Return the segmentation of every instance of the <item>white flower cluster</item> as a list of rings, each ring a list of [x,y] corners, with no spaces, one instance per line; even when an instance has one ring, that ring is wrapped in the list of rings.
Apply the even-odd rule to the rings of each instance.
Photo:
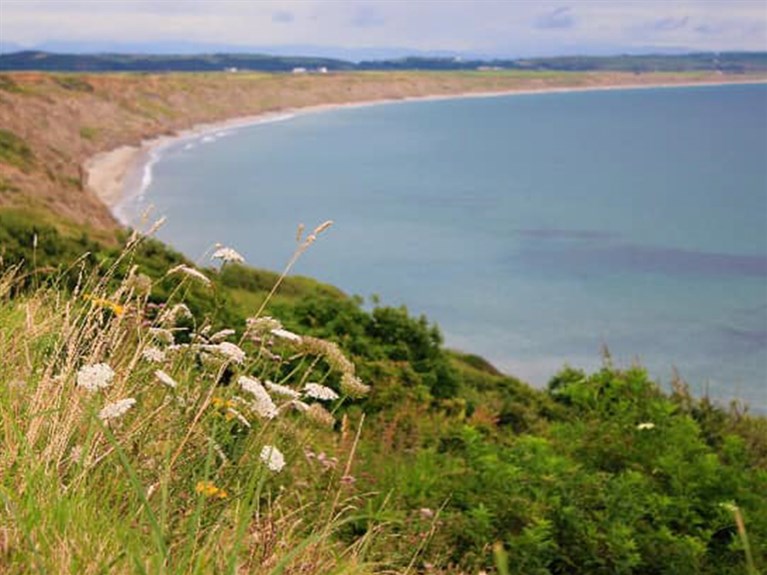
[[[223,329],[210,336],[209,341],[212,343],[216,343],[221,342],[236,334],[235,330],[231,329]]]
[[[654,428],[655,428],[655,424],[651,422],[642,422],[644,423],[640,423],[635,427],[639,430],[650,430]]]
[[[290,341],[295,342],[301,342],[301,336],[287,330],[280,328],[278,329],[273,329],[269,332],[276,337]]]
[[[111,367],[105,363],[98,363],[84,366],[77,372],[77,386],[92,392],[101,389],[109,387],[114,378],[115,374]]]
[[[261,461],[262,460],[272,472],[279,473],[285,466],[285,460],[284,456],[275,446],[269,445],[264,445],[260,454]]]
[[[238,382],[242,389],[254,396],[254,400],[251,404],[251,408],[260,416],[266,419],[274,419],[278,414],[278,410],[276,406],[266,390],[258,380],[247,376],[240,376]]]
[[[277,330],[282,329],[282,324],[277,320],[269,316],[265,316],[259,317],[248,318],[246,321],[248,332],[256,334],[260,334],[269,332],[273,330]]]
[[[238,345],[228,342],[221,342],[216,344],[202,345],[199,347],[206,351],[215,353],[234,363],[240,364],[244,362],[246,358],[245,352]]]
[[[148,361],[157,363],[161,363],[165,361],[166,356],[164,351],[156,347],[153,346],[145,348],[142,352],[142,358]]]
[[[293,399],[298,399],[300,396],[300,394],[291,388],[286,386],[274,383],[270,381],[265,381],[264,385],[266,389],[276,395]]]
[[[98,418],[103,421],[107,421],[113,419],[117,419],[121,417],[130,409],[135,405],[136,401],[134,398],[126,398],[106,405],[98,414]]]
[[[245,261],[243,256],[233,249],[228,247],[222,246],[217,249],[212,255],[212,259],[220,259],[224,263],[244,263]]]
[[[338,394],[330,388],[316,383],[307,383],[304,388],[304,395],[322,401],[332,401],[339,398]]]
[[[154,374],[157,379],[163,384],[171,388],[177,388],[177,382],[169,375],[165,372],[161,370],[156,370]]]

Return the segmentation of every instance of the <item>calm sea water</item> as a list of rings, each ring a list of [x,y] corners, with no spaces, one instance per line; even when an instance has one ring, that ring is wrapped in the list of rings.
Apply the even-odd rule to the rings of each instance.
[[[365,297],[377,293],[386,304],[402,305],[439,323],[450,346],[482,354],[504,370],[540,386],[564,364],[590,369],[600,366],[603,345],[621,366],[638,359],[658,379],[667,383],[675,366],[695,391],[722,399],[741,398],[760,411],[767,409],[767,85],[568,93],[404,103],[317,113],[181,141],[163,150],[144,198],[170,219],[159,236],[195,259],[217,241],[237,248],[252,265],[280,270],[293,251],[296,225],[332,219],[337,223],[297,264],[295,273],[313,276]]]

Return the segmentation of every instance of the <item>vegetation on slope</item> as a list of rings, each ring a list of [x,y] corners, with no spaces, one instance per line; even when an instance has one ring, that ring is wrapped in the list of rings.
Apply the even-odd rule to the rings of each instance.
[[[681,382],[671,394],[663,393],[639,367],[624,371],[608,365],[593,375],[565,368],[545,390],[535,390],[494,370],[483,359],[444,350],[438,329],[401,308],[374,307],[305,278],[287,278],[255,323],[252,318],[280,277],[227,262],[220,270],[168,273],[189,263],[157,242],[132,238],[129,251],[88,245],[91,254],[83,258],[81,237],[56,233],[52,227],[7,216],[3,226],[16,226],[7,246],[0,304],[0,423],[6,447],[0,456],[1,565],[9,572],[230,573],[241,572],[384,573],[466,573],[507,567],[510,573],[757,573],[767,562],[767,420],[747,415],[738,405],[726,410],[690,396]],[[280,416],[271,419],[242,385],[241,376],[276,382],[300,393],[313,380],[342,396],[328,403],[302,398],[318,405],[311,414],[288,410],[288,399],[267,388]],[[106,362],[115,373],[112,385],[89,394],[77,382],[84,366]],[[282,472],[271,472],[261,450],[276,445],[288,463]],[[136,399],[121,418],[102,420],[104,406],[126,399]],[[371,390],[364,399],[348,385],[351,369]],[[158,381],[158,369],[178,384],[172,389]],[[266,318],[278,317],[287,334]]]

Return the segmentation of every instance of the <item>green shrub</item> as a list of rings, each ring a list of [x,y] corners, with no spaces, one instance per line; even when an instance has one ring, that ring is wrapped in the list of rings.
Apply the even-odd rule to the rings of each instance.
[[[0,162],[10,165],[25,171],[29,170],[34,162],[34,154],[22,138],[8,130],[0,129]]]

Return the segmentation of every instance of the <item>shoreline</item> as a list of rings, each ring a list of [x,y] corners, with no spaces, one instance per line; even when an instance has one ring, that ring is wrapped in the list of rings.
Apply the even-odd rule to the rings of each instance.
[[[758,85],[767,84],[767,80],[750,80],[743,81],[715,81],[645,84],[618,84],[602,86],[582,86],[508,90],[417,96],[408,96],[400,98],[386,98],[340,103],[327,103],[260,113],[255,115],[237,116],[218,122],[198,124],[171,135],[164,135],[144,140],[138,145],[125,145],[93,155],[82,164],[85,175],[85,186],[98,197],[122,226],[129,226],[131,218],[122,212],[132,200],[141,199],[151,182],[151,171],[154,164],[159,160],[164,149],[184,141],[200,139],[205,144],[227,135],[227,131],[268,123],[288,120],[297,116],[336,110],[360,108],[387,104],[501,97],[520,95],[560,94],[605,91],[710,87],[732,85]]]

